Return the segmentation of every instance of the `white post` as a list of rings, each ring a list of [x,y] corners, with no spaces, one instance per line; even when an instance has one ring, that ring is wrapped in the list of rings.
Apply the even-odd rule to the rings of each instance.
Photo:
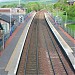
[[[25,17],[26,12],[25,11],[25,7],[24,9],[24,13],[23,22]]]
[[[26,14],[25,7],[24,9],[24,16]]]
[[[65,23],[65,27],[66,29],[67,21],[67,12],[65,10],[66,14]]]
[[[20,0],[19,1],[19,7],[20,5]]]
[[[52,4],[52,9],[54,12],[54,4]]]
[[[57,17],[58,15],[58,8],[57,10]]]
[[[19,24],[20,22],[20,7],[19,9]],[[19,1],[19,8],[20,6],[20,0]]]
[[[20,7],[19,9],[19,24],[20,22]]]

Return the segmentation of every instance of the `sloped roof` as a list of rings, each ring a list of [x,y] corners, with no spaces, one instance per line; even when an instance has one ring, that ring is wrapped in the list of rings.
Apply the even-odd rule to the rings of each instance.
[[[4,15],[5,14],[0,14],[0,20],[2,20],[6,22],[10,23],[10,16]],[[13,18],[11,18],[11,22],[14,22],[16,20]]]

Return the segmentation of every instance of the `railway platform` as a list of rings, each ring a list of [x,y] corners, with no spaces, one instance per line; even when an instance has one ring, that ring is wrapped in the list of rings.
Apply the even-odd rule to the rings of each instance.
[[[27,28],[29,25],[28,25],[30,20],[30,22],[34,14],[34,12],[30,13],[27,18],[25,19],[26,20],[17,27],[17,29],[13,32],[13,34],[10,36],[10,38],[7,40],[7,42],[5,43],[5,50],[4,51],[3,50],[0,57],[0,75],[8,75],[8,74],[10,75],[14,75],[13,73],[15,73],[16,69],[19,60],[19,55],[21,55],[21,53],[20,52],[22,52],[22,51],[16,50],[17,48],[16,46],[17,46],[17,44],[23,45],[24,44],[24,42],[26,40],[22,39],[21,37],[23,36],[23,33],[26,33],[25,37],[22,38],[26,38],[27,32],[24,30],[27,29],[28,32],[28,29]],[[18,46],[18,49],[20,49],[22,47]],[[13,62],[13,60],[15,60],[15,62]],[[9,74],[9,70],[10,70],[10,74]],[[12,58],[13,55],[15,56]],[[21,41],[20,38],[21,38]],[[15,52],[17,52],[15,53]],[[9,65],[9,64],[11,64]],[[11,67],[13,67],[11,68]],[[22,42],[21,42],[22,41]],[[12,59],[11,59],[12,58]],[[16,59],[16,60],[15,59]],[[12,61],[11,61],[12,60]],[[13,63],[13,64],[12,63]],[[12,64],[12,65],[11,65]],[[10,68],[9,67],[10,67]],[[14,72],[13,72],[14,71]],[[13,72],[13,73],[12,73]]]
[[[64,29],[56,23],[55,22],[52,17],[49,13],[46,14],[46,19],[49,25],[49,24],[54,34],[55,34],[55,35],[58,40],[66,53],[74,69],[75,69],[75,39],[70,36],[66,31],[64,31]],[[57,32],[58,32],[58,33],[60,36],[57,36]],[[53,27],[57,30],[53,30]],[[62,38],[64,41],[60,40]],[[61,36],[61,38],[59,38]],[[56,31],[58,31],[56,32]],[[51,25],[50,24],[51,24]],[[65,41],[65,42],[64,42]]]

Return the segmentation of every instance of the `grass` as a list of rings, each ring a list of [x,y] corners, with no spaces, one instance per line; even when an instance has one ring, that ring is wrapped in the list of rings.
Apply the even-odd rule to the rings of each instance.
[[[75,32],[75,24],[71,24],[69,25],[66,26],[71,29]]]
[[[75,24],[71,24],[66,26],[68,30],[68,32],[74,39],[75,37]]]
[[[68,30],[68,33],[73,37],[75,37],[74,33],[75,35],[75,24],[70,24],[66,26]],[[58,12],[58,16],[61,17],[64,22],[65,22],[66,16],[67,15],[63,15],[64,12],[63,11],[59,11],[59,12],[55,10],[53,12],[54,17],[55,16],[57,16],[57,12]],[[75,21],[75,18],[74,17],[70,20]],[[67,20],[69,20],[68,17]]]
[[[53,13],[54,17],[55,16],[57,15],[57,11],[58,12],[58,16],[63,18],[62,19],[64,22],[66,18],[66,15],[63,15],[63,11],[59,11],[54,10]],[[75,24],[70,24],[66,26],[73,30],[75,31]],[[75,22],[75,18],[73,18],[72,22],[74,20]],[[67,20],[69,20],[68,18]]]

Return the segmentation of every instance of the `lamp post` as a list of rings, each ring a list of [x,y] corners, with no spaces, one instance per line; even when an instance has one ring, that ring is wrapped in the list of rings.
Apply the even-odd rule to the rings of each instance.
[[[66,14],[65,23],[65,27],[66,29],[67,21],[67,12],[65,10]]]
[[[21,6],[20,0],[19,1],[19,24],[20,22],[20,4]]]
[[[20,5],[20,0],[19,1],[19,7]]]
[[[54,2],[52,5],[52,9],[54,12]]]
[[[56,10],[57,14],[55,18],[55,22],[58,22],[58,9]]]

